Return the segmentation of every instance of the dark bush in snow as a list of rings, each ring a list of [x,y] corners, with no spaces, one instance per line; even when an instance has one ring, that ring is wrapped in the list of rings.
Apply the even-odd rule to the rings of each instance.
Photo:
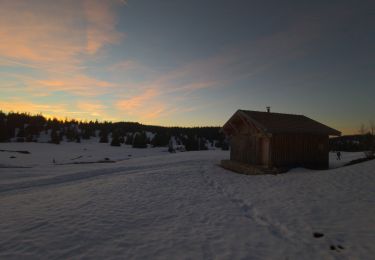
[[[139,133],[135,134],[133,142],[133,148],[147,148],[147,137],[145,133],[143,132],[141,133]]]
[[[132,134],[128,134],[126,137],[125,144],[130,145],[134,144],[133,143],[133,135]]]
[[[152,146],[156,147],[160,147],[167,146],[169,142],[170,136],[169,136],[165,133],[156,133],[154,137],[151,142]]]
[[[118,136],[119,135],[113,135],[112,140],[110,145],[113,146],[121,146],[120,139]]]
[[[99,135],[100,137],[100,138],[99,142],[102,143],[108,143],[108,134],[106,130],[102,130]]]
[[[49,142],[52,143],[56,144],[60,144],[60,137],[56,130],[53,129],[51,132],[51,138]]]

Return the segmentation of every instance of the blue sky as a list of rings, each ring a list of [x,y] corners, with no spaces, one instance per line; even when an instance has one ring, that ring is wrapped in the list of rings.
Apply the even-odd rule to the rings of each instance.
[[[122,1],[118,0],[54,1],[39,0],[23,1],[1,0],[0,23],[0,109],[43,114],[49,116],[76,118],[86,120],[136,121],[147,124],[188,126],[221,125],[238,109],[263,110],[269,105],[274,112],[303,114],[347,133],[356,133],[361,125],[375,119],[374,104],[375,84],[375,5],[373,1],[220,1],[138,0]]]

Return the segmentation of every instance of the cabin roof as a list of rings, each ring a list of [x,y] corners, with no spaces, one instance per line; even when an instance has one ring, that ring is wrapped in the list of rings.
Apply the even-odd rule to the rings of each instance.
[[[316,121],[307,117],[303,115],[286,114],[280,113],[266,112],[254,111],[242,110],[238,110],[228,121],[223,128],[224,132],[228,133],[227,132],[228,127],[226,127],[233,117],[238,115],[245,118],[247,121],[251,122],[257,126],[263,132],[272,134],[277,133],[300,133],[313,134],[336,135],[341,135],[341,132]]]

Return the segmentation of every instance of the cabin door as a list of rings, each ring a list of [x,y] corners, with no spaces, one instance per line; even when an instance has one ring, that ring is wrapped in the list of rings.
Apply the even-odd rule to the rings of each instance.
[[[264,165],[268,165],[269,163],[269,139],[267,138],[261,138],[260,141],[260,146],[259,144],[260,152],[259,150],[260,158],[260,164]]]

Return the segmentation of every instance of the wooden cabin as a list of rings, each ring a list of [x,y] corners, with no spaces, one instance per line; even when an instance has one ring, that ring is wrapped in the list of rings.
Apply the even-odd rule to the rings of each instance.
[[[271,113],[268,108],[268,112],[239,110],[224,124],[222,131],[229,137],[231,146],[230,157],[230,161],[254,166],[258,166],[264,169],[286,169],[296,167],[303,167],[315,169],[327,169],[329,166],[329,136],[333,135],[337,136],[342,134],[336,130],[302,115],[275,113]]]

